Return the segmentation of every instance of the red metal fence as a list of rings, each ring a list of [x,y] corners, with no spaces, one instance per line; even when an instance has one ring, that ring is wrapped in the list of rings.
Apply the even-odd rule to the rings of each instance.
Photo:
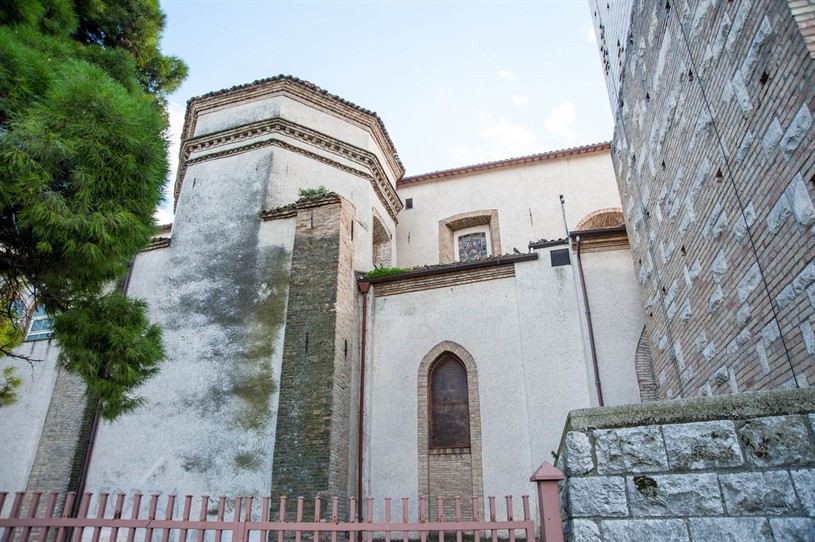
[[[153,493],[147,500],[140,492],[133,495],[100,493],[97,498],[89,492],[82,495],[76,514],[72,514],[76,497],[75,493],[60,494],[35,492],[28,495],[18,491],[11,500],[8,493],[0,491],[0,542],[137,542],[280,542],[292,540],[296,542],[333,542],[351,540],[370,542],[374,540],[437,540],[442,542],[455,536],[456,542],[507,539],[512,542],[518,537],[530,541],[535,540],[535,525],[530,513],[528,496],[522,496],[523,519],[513,519],[513,497],[506,497],[505,519],[498,519],[495,497],[488,497],[489,518],[480,518],[481,507],[477,497],[466,503],[455,497],[454,518],[445,518],[442,498],[436,498],[436,517],[428,517],[428,499],[420,497],[416,514],[411,517],[409,498],[403,498],[394,515],[392,498],[384,498],[384,519],[374,521],[374,498],[367,498],[366,521],[340,521],[338,497],[331,498],[324,514],[322,498],[316,497],[313,504],[313,522],[304,517],[305,497],[297,497],[295,513],[287,512],[287,497],[279,497],[276,514],[272,512],[273,501],[269,498],[238,497],[234,499],[201,497],[193,512],[193,496],[187,495],[178,504],[175,495],[161,496]],[[559,471],[554,477],[541,480],[541,469],[532,477],[538,484],[538,495],[541,511],[543,539],[549,542],[562,542],[559,503],[555,506]],[[350,497],[347,510],[356,510],[356,498]],[[130,509],[129,517],[125,517],[125,501]],[[177,504],[182,516],[175,517]],[[91,513],[92,503],[96,511]]]

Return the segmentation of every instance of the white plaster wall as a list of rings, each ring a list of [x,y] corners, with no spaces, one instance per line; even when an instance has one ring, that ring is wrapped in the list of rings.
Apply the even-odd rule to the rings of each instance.
[[[565,235],[559,197],[564,194],[568,224],[571,230],[586,215],[598,209],[621,206],[612,164],[608,150],[589,154],[549,160],[448,178],[399,186],[399,194],[402,200],[413,198],[413,209],[405,209],[398,215],[397,244],[399,253],[398,266],[406,267],[439,263],[438,242],[440,220],[465,212],[497,208],[502,252],[511,254],[514,248],[526,253],[530,241],[561,238]]]
[[[600,378],[605,406],[640,402],[640,398],[635,366],[635,352],[644,324],[636,277],[630,249],[590,252],[581,254],[592,319]],[[595,405],[596,395],[592,368],[590,387]]]
[[[0,412],[0,489],[10,492],[25,491],[50,403],[58,371],[58,351],[54,340],[41,340],[23,343],[13,351],[36,361],[30,364],[26,361],[7,357],[0,359],[0,371],[9,366],[17,367],[16,376],[23,380],[23,384],[18,390],[18,399],[16,403],[2,408]]]
[[[551,268],[546,252],[538,261],[517,264],[516,277],[376,298],[372,309],[369,354],[366,427],[365,482],[368,496],[408,496],[414,504],[418,498],[417,389],[418,367],[424,355],[441,341],[453,341],[463,346],[474,358],[478,372],[483,440],[482,445],[485,495],[533,495],[534,487],[527,479],[543,460],[552,461],[551,451],[556,450],[568,410],[589,406],[582,338],[573,276],[569,268]],[[521,515],[520,498],[515,513]]]
[[[287,95],[277,95],[275,96],[262,96],[244,103],[206,111],[199,115],[195,126],[194,137],[213,133],[272,118],[283,118],[375,154],[391,182],[394,183],[396,176],[385,158],[385,153],[390,151],[381,149],[366,127],[349,120],[339,118],[334,114]]]
[[[372,269],[372,209],[376,209],[386,229],[392,234],[396,228],[394,222],[377,197],[368,179],[344,171],[289,150],[271,146],[273,156],[265,205],[266,208],[274,208],[289,204],[299,199],[299,189],[324,187],[343,196],[354,205],[356,222],[354,230],[354,265],[356,270],[367,271]]]
[[[267,495],[270,485],[276,423],[277,383],[279,379],[294,220],[262,222],[257,215],[263,204],[271,159],[268,148],[191,166],[179,202],[171,247],[143,253],[135,261],[128,294],[149,302],[151,318],[163,328],[166,357],[159,374],[138,391],[148,400],[146,405],[112,423],[101,424],[88,479],[88,491],[134,491],[186,494]],[[275,383],[274,391],[263,385],[271,380]]]

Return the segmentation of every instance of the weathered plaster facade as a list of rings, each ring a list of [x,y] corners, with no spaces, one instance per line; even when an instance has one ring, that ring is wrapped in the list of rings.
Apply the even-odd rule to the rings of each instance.
[[[639,402],[635,356],[644,321],[635,298],[636,286],[607,143],[404,178],[404,170],[379,117],[301,80],[282,76],[192,99],[187,111],[176,189],[176,218],[134,262],[127,294],[148,301],[151,318],[163,327],[167,356],[159,374],[140,389],[147,405],[111,424],[99,425],[87,477],[87,490],[219,495],[356,495],[361,476],[363,496],[446,496],[479,497],[530,493],[529,473],[555,450],[568,411],[598,404],[591,352],[595,351],[606,405]],[[0,420],[0,432],[12,427],[18,443],[0,442],[0,454],[14,459],[0,466],[3,489],[76,489],[70,466],[36,459],[50,442],[51,411],[68,413],[54,367],[57,348],[53,341],[38,341],[22,347],[51,352],[31,380],[33,408],[16,407]],[[432,370],[441,355],[456,356],[466,375],[466,445],[442,449],[431,442]],[[364,315],[359,279],[376,266],[417,267],[411,273],[371,279]],[[576,264],[576,238],[565,231],[606,218],[611,228],[581,233],[583,273]],[[461,236],[475,240],[483,259],[462,262]],[[82,451],[90,440],[73,432],[55,444]],[[301,200],[299,191],[323,186],[328,194]],[[83,404],[76,403],[72,424],[87,421]],[[593,333],[588,328],[586,298],[595,311]],[[563,223],[560,195],[566,199],[567,225]],[[363,355],[365,394],[360,392]]]

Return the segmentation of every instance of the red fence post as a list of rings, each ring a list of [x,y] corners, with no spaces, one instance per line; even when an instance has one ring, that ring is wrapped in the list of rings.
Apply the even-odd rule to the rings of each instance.
[[[565,475],[551,464],[545,461],[534,473],[529,480],[537,484],[537,493],[541,525],[541,542],[563,542],[563,537],[558,482],[565,479]]]

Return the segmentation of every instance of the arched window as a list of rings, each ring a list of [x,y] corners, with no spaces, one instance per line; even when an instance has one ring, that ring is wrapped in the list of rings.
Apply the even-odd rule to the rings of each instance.
[[[470,448],[470,424],[467,373],[465,366],[459,359],[449,352],[445,352],[433,365],[430,372],[430,390],[429,394],[430,410],[430,448]]]

